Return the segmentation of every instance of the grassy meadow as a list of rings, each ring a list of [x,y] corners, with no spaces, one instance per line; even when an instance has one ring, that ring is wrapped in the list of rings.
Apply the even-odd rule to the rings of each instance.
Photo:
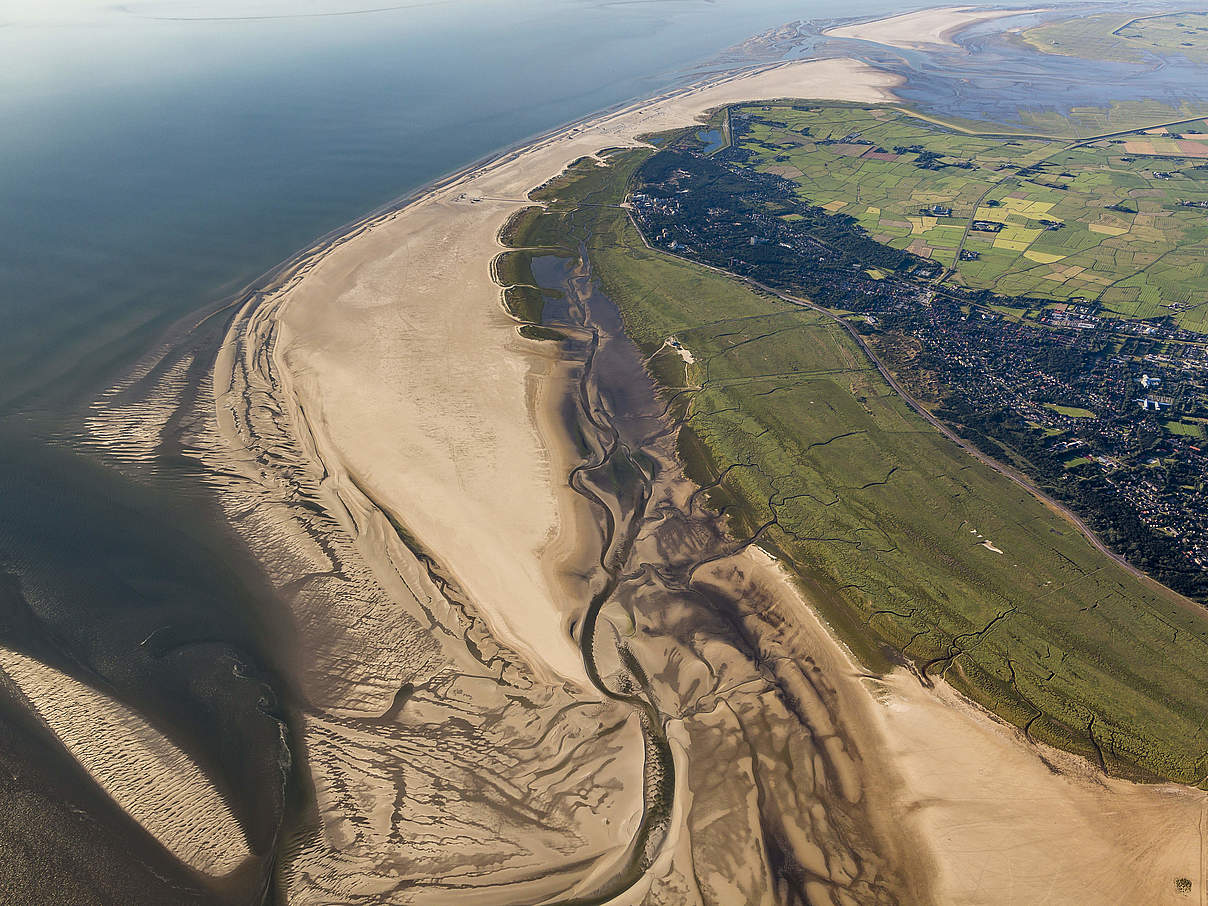
[[[802,197],[832,212],[851,216],[877,240],[942,263],[954,282],[1011,296],[1035,296],[1056,300],[1086,299],[1100,302],[1107,313],[1133,319],[1170,314],[1191,330],[1208,331],[1208,305],[1201,290],[1208,275],[1208,122],[1201,120],[1090,141],[1038,137],[971,134],[942,126],[896,109],[825,106],[735,107],[731,119],[742,126],[735,139],[757,169],[792,179]],[[974,229],[974,222],[994,223],[995,230]]]
[[[1075,56],[1083,58],[1123,62],[1141,62],[1153,55],[1181,54],[1193,62],[1208,63],[1208,13],[1200,10],[1129,18],[1119,12],[1083,17],[1036,26],[1023,32],[1022,39],[1039,51]]]

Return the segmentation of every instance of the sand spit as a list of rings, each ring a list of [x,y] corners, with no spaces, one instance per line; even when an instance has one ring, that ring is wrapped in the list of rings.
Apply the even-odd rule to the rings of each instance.
[[[650,743],[630,706],[604,697],[588,683],[572,628],[597,581],[597,520],[564,485],[578,454],[562,441],[559,408],[573,386],[575,368],[552,345],[523,340],[504,311],[490,271],[502,225],[534,189],[583,155],[635,142],[639,134],[691,123],[703,110],[734,100],[802,96],[887,100],[895,78],[849,60],[781,65],[665,96],[584,121],[446,183],[401,208],[373,218],[309,254],[237,314],[215,368],[216,418],[185,445],[205,465],[224,508],[293,611],[300,680],[307,707],[304,742],[316,800],[314,825],[283,849],[282,884],[294,903],[369,902],[467,902],[528,904],[609,892],[659,845],[653,836],[633,852],[655,778]]]
[[[553,676],[586,685],[580,659],[567,627],[578,601],[567,601],[542,560],[563,519],[554,488],[563,483],[547,445],[534,429],[531,404],[533,366],[545,368],[499,305],[499,291],[485,265],[499,248],[497,234],[510,213],[528,204],[527,192],[561,172],[571,161],[606,147],[631,145],[641,134],[691,123],[700,112],[728,101],[789,96],[884,100],[895,78],[854,62],[838,60],[784,65],[633,106],[571,128],[442,187],[325,255],[288,293],[275,352],[305,408],[312,431],[327,438],[339,468],[355,476],[373,498],[386,501],[452,573],[481,610],[494,633]]]
[[[996,10],[959,6],[923,10],[894,17],[832,28],[823,32],[825,36],[865,40],[903,49],[933,49],[937,47],[956,46],[953,37],[964,28],[977,23],[1042,11],[1041,9],[1021,10]]]
[[[457,582],[394,514],[368,496],[356,479],[331,467],[338,461],[309,424],[273,357],[276,304],[267,300],[242,311],[216,368],[217,422],[192,442],[232,523],[261,562],[294,616],[298,677],[306,710],[302,735],[315,800],[312,821],[282,847],[281,882],[291,904],[384,902],[447,903],[454,894],[466,902],[533,904],[578,883],[596,861],[615,861],[629,843],[635,818],[642,810],[643,737],[627,709],[596,696],[582,696],[573,684],[545,682],[519,654],[496,641]]]
[[[177,858],[199,871],[214,876],[227,875],[252,854],[242,828],[222,797],[196,763],[138,715],[107,696],[38,661],[11,650],[0,648],[0,684],[6,678],[59,739],[70,753],[115,802]]]

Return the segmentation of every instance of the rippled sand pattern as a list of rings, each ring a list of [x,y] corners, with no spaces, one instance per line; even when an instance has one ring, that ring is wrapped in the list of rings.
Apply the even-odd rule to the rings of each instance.
[[[108,697],[54,669],[14,651],[0,648],[0,669],[75,758],[114,801],[178,859],[208,875],[226,875],[251,854],[244,832],[218,791],[192,759],[136,714]]]

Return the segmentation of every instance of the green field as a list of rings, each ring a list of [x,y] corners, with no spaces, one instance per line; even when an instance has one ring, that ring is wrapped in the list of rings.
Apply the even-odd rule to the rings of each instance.
[[[1205,438],[1205,429],[1204,425],[1191,421],[1168,421],[1164,423],[1166,430],[1174,434],[1200,439]]]
[[[936,261],[953,270],[948,279],[975,289],[1057,300],[1087,299],[1100,302],[1108,312],[1132,319],[1170,314],[1189,329],[1208,331],[1208,296],[1202,291],[1208,272],[1208,209],[1182,203],[1208,203],[1208,122],[1198,120],[1173,127],[1079,143],[1055,138],[969,134],[893,109],[827,105],[734,108],[735,139],[756,169],[795,181],[801,197],[834,213],[851,216],[877,240]],[[971,229],[974,220],[1001,224],[997,233]],[[957,260],[961,248],[977,255],[977,260]],[[939,169],[923,168],[930,158]]]
[[[1059,414],[1074,418],[1096,418],[1095,413],[1080,407],[1069,406],[1056,404],[1045,404],[1047,408]]]
[[[627,330],[644,351],[652,354],[672,334],[694,355],[694,365],[664,351],[650,362],[665,388],[684,388],[686,426],[679,445],[694,478],[706,486],[725,473],[709,499],[728,514],[732,531],[740,537],[766,525],[760,541],[788,562],[824,615],[871,669],[888,669],[901,651],[919,668],[946,678],[1035,737],[1087,755],[1119,773],[1200,783],[1208,773],[1208,624],[1201,611],[1137,579],[1090,545],[1073,527],[1012,482],[974,460],[924,422],[886,384],[839,324],[829,317],[762,294],[729,277],[646,247],[620,203],[630,174],[647,152],[631,152],[602,167],[582,164],[538,196],[549,209],[531,209],[515,220],[509,233],[517,246],[561,245],[565,254],[577,254],[584,242],[598,281],[623,312]]]
[[[1140,62],[1153,55],[1181,54],[1193,62],[1208,63],[1208,12],[1197,11],[1145,16],[1132,18],[1120,13],[1113,13],[1083,17],[1037,26],[1023,32],[1022,39],[1038,50],[1083,58],[1125,62]]]
[[[1147,128],[1153,124],[1180,122],[1208,114],[1208,102],[1181,102],[1177,107],[1152,99],[1124,101],[1113,101],[1109,107],[1081,106],[1071,108],[1067,113],[1051,110],[1020,108],[1018,114],[1023,128],[1016,131],[1045,136],[1073,138],[1082,138]],[[1001,126],[983,122],[964,124],[973,132],[1002,130]]]

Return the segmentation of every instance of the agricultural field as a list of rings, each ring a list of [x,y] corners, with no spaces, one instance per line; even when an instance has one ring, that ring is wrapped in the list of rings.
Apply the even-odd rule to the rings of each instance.
[[[1182,55],[1193,62],[1208,63],[1208,11],[1175,13],[1132,18],[1116,13],[1084,17],[1037,26],[1023,32],[1022,39],[1040,51],[1095,59],[1124,62],[1140,62],[1153,55]]]
[[[1092,546],[1073,526],[1007,478],[971,457],[917,415],[884,380],[841,325],[830,316],[760,293],[731,277],[649,247],[620,205],[631,175],[649,151],[620,154],[606,167],[583,165],[536,196],[548,206],[517,218],[514,246],[561,246],[567,256],[586,248],[596,279],[623,314],[626,331],[650,358],[650,369],[678,402],[685,426],[679,446],[692,474],[739,538],[759,531],[760,542],[789,566],[820,610],[871,669],[889,670],[903,655],[928,674],[944,675],[961,689],[1037,738],[1086,755],[1118,773],[1199,783],[1208,775],[1208,734],[1201,719],[1208,705],[1208,623],[1199,609],[1138,578]],[[663,344],[672,335],[692,354],[690,363]],[[985,184],[964,189],[971,210]]]
[[[1172,314],[1183,327],[1208,332],[1208,157],[1208,122],[1199,120],[1083,142],[1052,138],[971,134],[942,126],[892,108],[749,106],[731,112],[735,144],[756,169],[795,181],[801,197],[831,212],[851,216],[876,240],[941,263],[954,283],[1011,296],[1030,296],[1059,301],[1082,299],[1102,304],[1104,314],[1135,319]]]

